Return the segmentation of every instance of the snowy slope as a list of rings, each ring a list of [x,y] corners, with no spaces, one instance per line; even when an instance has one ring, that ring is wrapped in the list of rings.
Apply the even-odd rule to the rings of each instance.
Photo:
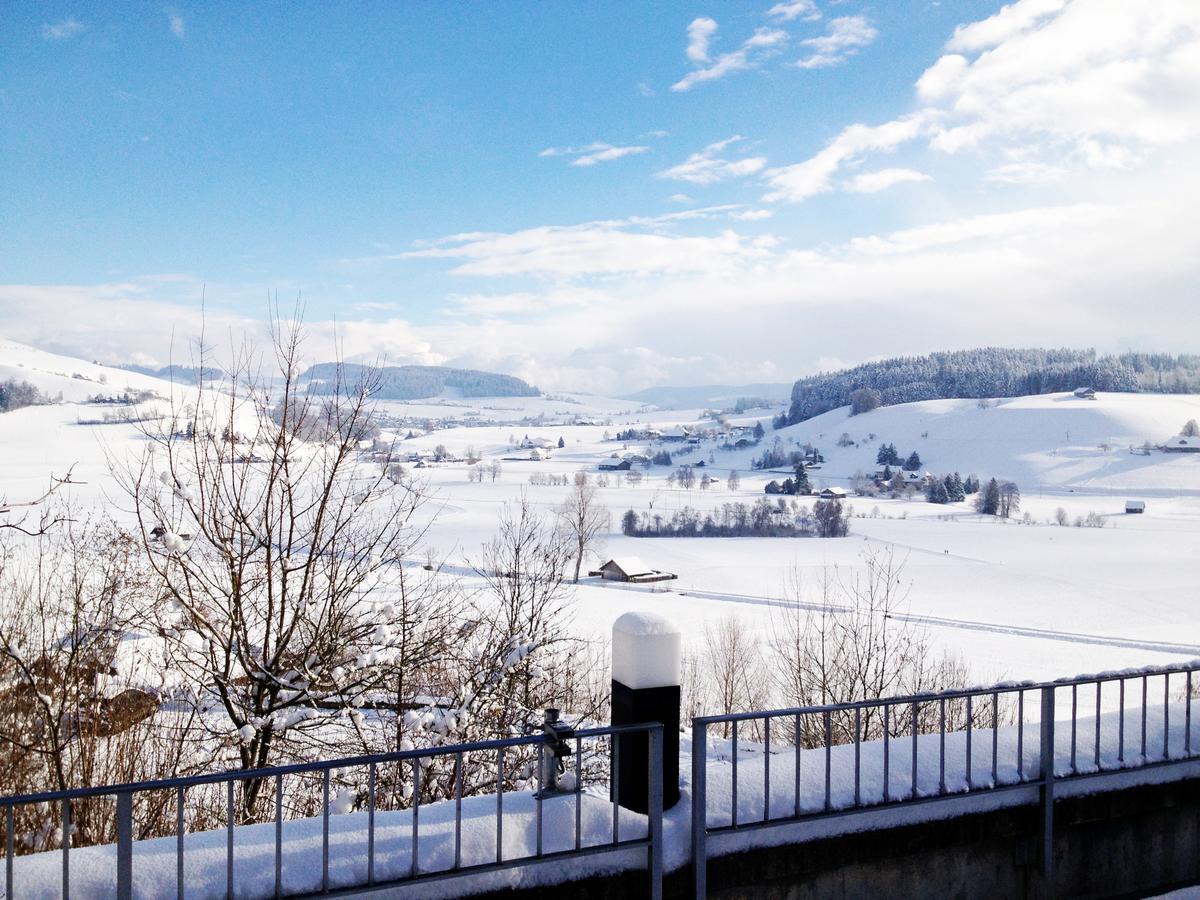
[[[170,392],[170,383],[158,378],[43,351],[21,343],[0,338],[0,381],[14,380],[29,382],[51,397],[56,397],[60,392],[65,401],[82,401],[94,394],[121,392],[127,390],[150,390],[166,395]]]

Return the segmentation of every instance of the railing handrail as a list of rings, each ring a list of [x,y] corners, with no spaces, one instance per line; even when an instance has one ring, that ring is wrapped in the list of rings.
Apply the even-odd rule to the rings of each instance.
[[[382,764],[425,757],[472,753],[521,746],[544,744],[547,740],[542,733],[512,737],[389,752],[252,769],[231,769],[203,774],[147,781],[74,788],[21,795],[0,796],[0,808],[61,800],[70,800],[127,793],[186,788],[203,785],[271,778],[278,776]],[[648,731],[663,727],[658,723],[640,723],[631,725],[594,727],[574,730],[573,735],[580,738],[600,737]]]
[[[829,704],[700,716],[692,718],[693,725],[708,725],[800,715],[859,710],[884,706],[899,706],[941,700],[949,700],[1038,690],[1044,688],[1055,688],[1099,684],[1137,678],[1200,671],[1200,658],[1186,662],[1066,677],[1047,681],[1004,681],[992,685],[934,691]]]

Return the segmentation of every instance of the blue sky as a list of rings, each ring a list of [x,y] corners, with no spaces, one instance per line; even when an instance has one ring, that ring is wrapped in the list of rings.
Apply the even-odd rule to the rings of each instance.
[[[271,290],[287,302],[301,292],[314,330],[341,338],[345,352],[500,368],[553,387],[639,388],[647,383],[790,378],[824,365],[952,345],[1061,343],[1182,349],[1179,327],[1198,324],[1184,299],[1193,244],[1162,224],[1183,210],[1194,180],[1178,181],[1196,139],[1197,10],[1189,3],[1134,4],[1089,0],[846,2],[778,3],[190,4],[6,3],[0,13],[0,333],[50,347],[114,359],[163,360],[168,342],[194,331],[202,291],[210,318],[250,332],[260,328]],[[1162,315],[1123,320],[1121,299],[1152,281]],[[1143,240],[1113,272],[1112,248],[1133,233]],[[1097,302],[1097,287],[1110,293],[1083,329],[1077,311]],[[884,310],[908,310],[897,322],[880,322]],[[820,341],[782,340],[786,334],[822,334]],[[1002,300],[1013,305],[999,325],[994,311]]]

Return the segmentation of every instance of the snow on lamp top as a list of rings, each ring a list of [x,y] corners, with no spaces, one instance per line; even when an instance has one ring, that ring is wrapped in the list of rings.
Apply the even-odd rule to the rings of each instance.
[[[620,616],[613,624],[612,657],[612,679],[634,690],[680,685],[681,665],[681,633],[669,620],[659,615],[642,612],[629,612]]]

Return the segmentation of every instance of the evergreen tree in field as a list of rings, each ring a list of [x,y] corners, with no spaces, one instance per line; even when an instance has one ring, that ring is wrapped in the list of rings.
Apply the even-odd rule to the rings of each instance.
[[[812,490],[804,465],[801,463],[796,466],[794,484],[795,488],[794,493],[804,495],[811,494]]]
[[[931,481],[926,493],[928,502],[936,504],[945,504],[951,501],[944,481],[935,478]]]
[[[888,451],[888,444],[882,443],[877,454],[876,463],[879,464],[886,464],[890,463],[890,457]]]
[[[948,489],[950,496],[952,502],[960,502],[964,500],[966,496],[966,492],[963,481],[958,472],[955,472],[950,478],[950,482]]]
[[[761,421],[755,423],[754,432],[754,437],[756,441],[761,441],[765,434],[765,430],[762,425]]]
[[[782,487],[777,480],[771,480],[766,484],[764,489],[766,494],[780,494],[782,491]]]
[[[921,468],[922,463],[918,453],[914,450],[903,464],[903,469],[907,471],[917,471]]]
[[[999,512],[1001,499],[1001,494],[999,485],[996,479],[992,478],[983,490],[983,493],[979,501],[979,512],[988,515],[996,516]]]
[[[565,443],[564,439],[560,436],[558,440],[557,447],[561,449],[565,448]]]
[[[630,536],[634,535],[637,530],[638,516],[631,507],[622,517],[622,530],[623,534]]]
[[[886,464],[882,473],[882,480],[889,483],[892,479],[894,474],[890,466]]]
[[[781,493],[788,495],[794,495],[796,492],[795,482],[790,478],[786,478],[782,484],[781,489]]]
[[[969,495],[978,493],[980,489],[980,484],[979,479],[971,473],[964,482],[964,492]]]

